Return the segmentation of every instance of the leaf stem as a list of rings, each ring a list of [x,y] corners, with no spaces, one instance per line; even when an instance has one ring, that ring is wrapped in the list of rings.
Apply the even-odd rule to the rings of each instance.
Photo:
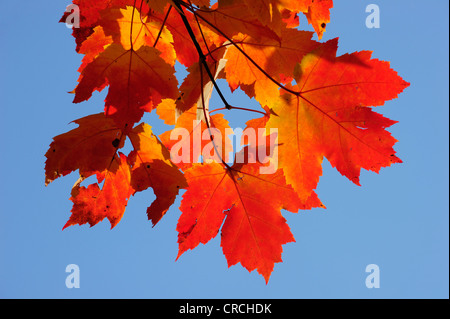
[[[223,110],[230,110],[234,109],[246,111],[252,112],[259,113],[265,116],[267,115],[267,114],[261,111],[245,108],[233,106],[229,105],[231,106],[228,108],[221,108],[215,109],[209,112],[210,114],[214,112],[217,112]]]
[[[208,115],[206,110],[204,94],[203,85],[203,77],[202,66],[200,63],[200,77],[202,88],[201,93],[201,97],[203,113],[211,142],[213,143],[213,145],[215,152],[220,159],[222,163],[227,169],[231,170],[231,168],[224,160],[222,156],[222,154],[219,154],[216,143],[215,142],[211,133],[211,129],[209,120]]]
[[[167,21],[167,20],[172,8],[172,5],[170,5],[163,21],[161,27],[157,36],[154,44],[153,47],[157,47],[156,46],[159,40],[162,33],[164,27]]]
[[[134,0],[132,15],[131,19],[130,36],[130,43],[131,51],[135,51],[133,49],[133,31],[134,17],[134,13],[136,9],[136,1],[138,0]]]

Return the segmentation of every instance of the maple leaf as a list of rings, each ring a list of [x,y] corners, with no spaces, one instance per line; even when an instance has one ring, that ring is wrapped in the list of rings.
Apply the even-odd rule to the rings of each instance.
[[[91,227],[106,218],[111,222],[111,228],[114,228],[121,219],[125,210],[129,197],[134,193],[130,183],[130,169],[125,155],[121,154],[117,157],[115,155],[108,168],[97,175],[98,183],[92,184],[87,187],[80,187],[77,183],[72,190],[72,196],[70,199],[74,203],[71,216],[63,228],[64,229],[70,226],[77,224],[81,225],[89,223]],[[99,184],[104,181],[104,184],[100,190]]]
[[[98,55],[104,51],[106,47],[113,43],[112,37],[105,34],[104,29],[100,26],[98,26],[93,29],[93,31],[83,42],[80,46],[78,53],[85,55],[82,60],[82,64],[79,69],[80,71],[84,69],[88,65],[93,62]]]
[[[131,183],[134,190],[139,191],[143,191],[150,187],[153,189],[156,198],[147,211],[148,218],[155,226],[174,202],[180,189],[188,187],[187,186],[184,176],[170,160],[170,156],[169,152],[153,134],[150,126],[144,123],[136,127],[128,134],[134,149],[129,156],[130,160],[133,164],[131,175]]]
[[[333,6],[332,0],[262,0],[258,1],[248,0],[223,0],[219,2],[219,8],[224,7],[234,7],[246,12],[247,16],[243,20],[247,22],[252,20],[248,15],[259,21],[262,25],[267,26],[279,35],[283,28],[283,23],[286,23],[285,17],[290,16],[291,20],[296,14],[301,12],[305,14],[309,22],[313,27],[317,34],[319,39],[321,39],[326,28],[326,24],[330,23],[330,10]],[[229,16],[235,17],[242,16],[242,12],[236,12],[229,13],[227,12]],[[296,26],[299,23],[291,21],[288,24]],[[240,30],[246,30],[242,28]]]
[[[79,174],[83,177],[88,177],[98,172],[104,171],[110,164],[118,148],[122,148],[126,137],[122,135],[122,131],[111,118],[106,118],[104,114],[99,114],[92,115],[73,121],[80,126],[68,132],[55,137],[48,150],[45,155],[47,159],[45,167],[45,181],[46,185],[61,176],[64,176],[74,171],[79,170]],[[84,156],[80,154],[89,154],[89,156]]]
[[[99,21],[99,25],[104,29],[105,34],[110,35],[115,43],[120,43],[125,50],[132,50],[136,51],[143,46],[154,47],[158,49],[162,58],[170,65],[174,65],[176,58],[175,51],[173,45],[173,38],[169,30],[158,21],[154,19],[151,15],[146,15],[142,16],[143,13],[131,6],[127,6],[125,9],[121,8],[112,8],[106,12]]]
[[[217,135],[222,139],[215,141],[217,148],[218,154],[209,154],[204,150],[208,145],[213,146],[211,140],[211,135],[215,132],[209,132],[206,122],[198,119],[197,106],[195,105],[190,110],[183,113],[176,121],[175,128],[160,135],[161,141],[174,156],[180,156],[180,160],[175,163],[180,169],[184,170],[192,166],[193,163],[197,163],[200,156],[205,160],[211,159],[220,162],[221,160],[228,161],[227,155],[232,151],[232,144],[227,131],[230,127],[228,122],[222,114],[215,114],[209,117],[209,127],[221,133]],[[161,116],[160,106],[158,106],[158,113],[167,123],[171,119],[175,118],[174,101],[166,101],[162,106],[169,106],[170,112],[166,110],[164,116]],[[185,135],[179,135],[179,133],[188,133]],[[183,131],[177,131],[177,129],[183,129]]]
[[[285,84],[292,81],[292,73],[296,65],[304,56],[318,47],[319,43],[311,40],[312,33],[293,29],[286,29],[282,32],[281,41],[275,41],[269,38],[257,41],[241,34],[236,41],[237,45],[229,48],[225,57],[228,61],[225,68],[226,78],[232,90],[234,90],[241,85],[252,86],[252,90],[253,94],[248,95],[254,98],[263,105],[268,105],[274,101],[279,96],[279,84]],[[251,56],[251,62],[247,59]],[[244,90],[248,92],[248,88]]]
[[[330,23],[330,10],[333,6],[332,0],[307,0],[306,3],[310,2],[307,11],[302,10],[303,14],[304,12],[309,22],[312,25],[317,34],[319,39],[321,39],[326,28],[326,24]]]
[[[152,20],[148,16],[142,17],[142,12],[131,6],[119,7],[112,6],[102,10],[103,15],[97,18],[97,26],[93,28],[93,32],[82,44],[79,52],[85,54],[82,65],[79,69],[80,74],[79,83],[74,91],[75,95],[74,103],[78,103],[89,99],[94,90],[102,91],[109,84],[109,91],[106,99],[105,114],[113,117],[120,125],[137,123],[146,111],[151,111],[153,107],[160,103],[162,98],[175,98],[178,94],[177,81],[174,75],[175,71],[173,67],[175,59],[175,53],[170,32],[163,26]],[[154,47],[158,44],[158,48]]]
[[[155,225],[173,203],[180,189],[187,187],[184,176],[170,160],[169,152],[153,134],[150,127],[144,123],[130,130],[118,128],[114,120],[101,113],[73,121],[80,126],[68,132],[55,137],[46,154],[46,185],[58,178],[79,169],[80,178],[72,190],[72,199],[74,203],[74,207],[72,216],[64,228],[76,224],[83,224],[87,222],[93,226],[106,216],[114,227],[123,215],[129,196],[152,187],[156,198],[148,210],[148,217]],[[134,149],[127,158],[123,154],[118,159],[116,151],[124,146],[126,136],[130,139]],[[97,174],[98,184],[91,184],[86,188],[79,185],[85,178]],[[105,181],[102,189],[97,185]],[[120,184],[129,185],[124,188]]]
[[[220,0],[209,10],[202,10],[202,12],[197,12],[196,16],[207,25],[224,37],[229,39],[245,30],[245,33],[258,40],[265,38],[271,38],[275,40],[279,39],[277,33],[269,27],[261,22],[258,15],[255,14],[253,7],[248,5],[245,1],[237,0]]]
[[[113,118],[120,124],[135,123],[139,121],[145,111],[149,111],[156,105],[160,103],[162,98],[176,98],[178,94],[177,81],[174,75],[174,68],[165,62],[159,55],[159,51],[151,47],[143,46],[137,51],[124,49],[121,45],[114,43],[110,45],[82,70],[78,85],[75,90],[74,104],[90,99],[94,90],[100,91],[109,84],[109,88],[105,103],[105,113]]]
[[[296,213],[300,208],[309,209],[313,207],[320,207],[321,203],[314,194],[307,203],[302,203],[295,192],[290,186],[286,185],[282,171],[278,171],[271,175],[263,175],[259,174],[260,164],[235,164],[230,170],[217,163],[212,164],[196,164],[185,173],[189,187],[184,195],[180,208],[182,212],[177,226],[179,247],[178,257],[189,249],[193,249],[200,243],[206,243],[217,235],[223,222],[221,241],[221,245],[230,267],[239,262],[249,271],[256,269],[268,281],[275,263],[281,262],[282,245],[295,240],[284,218],[281,214],[281,208]]]
[[[291,88],[296,94],[287,93],[279,98],[278,102],[270,107],[278,116],[269,118],[266,127],[279,128],[279,135],[283,137],[284,144],[279,147],[279,165],[283,168],[288,184],[289,182],[304,200],[317,185],[321,172],[321,163],[324,155],[329,160],[332,166],[359,186],[359,177],[361,168],[377,172],[382,168],[402,161],[394,154],[393,145],[397,142],[385,128],[397,123],[372,111],[369,107],[383,105],[386,100],[393,99],[409,85],[392,70],[387,62],[371,59],[371,53],[367,51],[344,55],[336,58],[337,40],[331,40],[314,52],[304,57],[296,72],[297,86]]]
[[[333,8],[333,0],[279,0],[281,6],[290,11],[294,13],[304,13],[308,20],[308,21],[313,27],[317,34],[319,39],[321,39],[326,29],[326,25],[330,22],[330,9]],[[263,0],[266,1],[274,1],[272,0]]]
[[[78,53],[84,41],[93,33],[98,21],[101,17],[103,11],[108,9],[112,7],[124,7],[128,4],[133,6],[134,0],[114,0],[102,1],[80,0],[73,0],[73,4],[79,6],[83,10],[79,10],[80,18],[80,23],[79,27],[73,29],[72,35],[74,36],[77,45],[76,50]],[[65,12],[59,22],[65,23],[68,16],[71,12]]]

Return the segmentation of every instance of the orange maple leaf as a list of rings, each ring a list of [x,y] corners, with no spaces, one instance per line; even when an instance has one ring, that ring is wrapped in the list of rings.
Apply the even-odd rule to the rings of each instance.
[[[129,156],[130,160],[133,164],[131,175],[131,182],[133,189],[138,192],[145,190],[150,187],[152,188],[156,198],[147,211],[148,218],[155,226],[174,202],[180,189],[187,187],[184,176],[170,160],[170,156],[169,152],[153,134],[150,126],[144,123],[142,123],[131,131],[128,135],[132,144],[134,149]]]
[[[226,130],[230,128],[228,121],[224,118],[223,114],[215,114],[210,116],[208,121],[210,129],[215,131],[209,131],[205,121],[198,120],[198,110],[195,104],[191,109],[185,112],[174,122],[175,128],[160,135],[161,141],[174,156],[180,157],[176,164],[180,169],[184,170],[190,167],[195,163],[198,163],[199,156],[203,156],[205,160],[211,159],[220,162],[222,158],[226,162],[228,162],[228,154],[233,151],[231,141],[228,135],[232,132]],[[170,119],[175,119],[175,101],[166,100],[158,106],[158,114],[169,123]],[[211,136],[217,132],[219,132],[220,142],[217,138],[215,142],[216,150],[213,145],[211,141]],[[207,152],[206,147],[211,146],[211,152]],[[164,107],[170,107],[170,112],[163,108]],[[161,115],[162,110],[165,110],[163,117]],[[177,129],[183,129],[179,133]]]
[[[269,105],[279,96],[279,84],[286,84],[292,81],[292,73],[296,65],[304,56],[318,47],[320,43],[311,40],[312,33],[293,29],[285,29],[281,35],[281,40],[277,41],[267,38],[258,41],[242,34],[234,38],[237,45],[229,48],[225,57],[228,61],[225,68],[226,78],[231,89],[234,90],[241,85],[251,86],[254,96],[261,105]],[[251,56],[251,61],[247,58]]]
[[[397,123],[372,111],[371,106],[383,105],[386,100],[393,99],[409,85],[392,70],[387,62],[371,59],[371,53],[366,51],[349,54],[336,58],[337,40],[331,40],[315,51],[307,55],[298,66],[295,74],[297,85],[290,88],[291,92],[279,97],[278,102],[269,106],[278,116],[271,117],[266,124],[266,128],[277,128],[284,144],[279,147],[279,165],[283,168],[288,183],[292,185],[302,199],[308,198],[312,190],[316,188],[321,172],[321,163],[324,156],[344,175],[359,185],[359,177],[361,168],[378,172],[382,167],[401,162],[392,147],[397,142],[385,128]]]
[[[157,49],[143,45],[138,51],[124,49],[121,45],[114,43],[110,45],[82,70],[78,85],[75,90],[74,104],[90,99],[94,90],[101,91],[109,84],[109,90],[106,98],[105,113],[113,118],[120,124],[134,124],[140,120],[145,111],[149,111],[156,105],[160,103],[162,98],[176,98],[178,94],[177,81],[174,75],[174,68],[168,64],[160,57]]]

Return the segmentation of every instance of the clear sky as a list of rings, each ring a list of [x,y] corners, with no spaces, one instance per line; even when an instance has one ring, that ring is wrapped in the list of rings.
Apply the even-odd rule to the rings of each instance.
[[[180,197],[155,229],[147,220],[146,208],[154,198],[151,190],[139,194],[130,200],[122,221],[112,231],[107,220],[95,226],[74,226],[60,231],[71,214],[70,190],[77,178],[75,173],[44,187],[44,155],[53,137],[74,128],[70,121],[102,110],[105,92],[95,94],[91,100],[77,105],[71,103],[73,96],[67,92],[75,88],[81,56],[76,53],[71,31],[58,21],[69,1],[3,1],[0,14],[0,133],[2,138],[0,164],[0,297],[5,298],[449,298],[449,292],[449,33],[449,3],[445,0],[429,0],[424,11],[423,1],[411,0],[336,1],[323,41],[339,36],[339,54],[372,49],[376,58],[390,61],[392,66],[411,86],[395,100],[377,110],[398,122],[390,130],[399,141],[395,148],[404,163],[384,169],[378,174],[363,171],[359,188],[326,164],[317,192],[328,209],[284,214],[297,241],[284,246],[283,263],[276,264],[268,285],[257,272],[249,273],[239,265],[228,268],[220,247],[220,237],[185,253],[176,263],[177,247],[176,225],[179,215]],[[382,24],[378,30],[365,28],[366,6],[372,2],[380,6]],[[80,269],[80,289],[68,289],[65,284],[67,264],[77,264]],[[365,284],[366,268],[371,263],[380,267],[380,288],[368,289]],[[253,102],[238,94],[228,97],[232,105],[251,107]],[[244,122],[243,113],[238,111],[227,118],[238,127]],[[153,115],[146,118],[158,133],[162,128]],[[302,18],[302,28],[310,29]],[[215,96],[211,105],[220,104]]]

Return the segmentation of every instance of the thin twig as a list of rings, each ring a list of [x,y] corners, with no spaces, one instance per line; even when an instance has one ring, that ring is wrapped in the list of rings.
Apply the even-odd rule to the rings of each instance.
[[[213,145],[215,152],[220,159],[223,165],[225,165],[227,169],[231,169],[231,168],[224,160],[221,153],[218,152],[218,149],[216,144],[211,133],[211,129],[206,109],[205,102],[203,86],[203,77],[202,66],[200,63],[200,77],[202,89],[201,92],[201,97],[202,107],[206,125],[207,127],[211,142],[213,143]]]
[[[259,113],[265,116],[267,115],[266,113],[261,111],[245,108],[233,106],[230,106],[230,108],[221,108],[215,109],[211,111],[209,111],[210,114],[214,112],[216,112],[224,110],[230,110],[234,109],[246,111],[252,112]]]
[[[183,5],[196,16],[198,17],[215,30],[225,38],[237,49],[260,71],[270,80],[282,89],[292,94],[297,96],[301,96],[301,93],[290,89],[275,79],[270,75],[260,66],[241,48],[228,36],[217,27],[199,14],[198,15],[197,10],[193,10],[192,8],[182,1],[177,1],[177,5]]]
[[[215,78],[211,72],[207,63],[206,58],[206,57],[203,52],[188,21],[185,14],[184,13],[180,4],[180,1],[176,0],[174,0],[174,2],[178,8],[180,13],[180,17],[182,18],[184,24],[199,55],[199,57],[201,64],[203,64],[208,75],[219,95],[219,96],[227,109],[231,106],[229,104],[222,93],[215,80]]]
[[[163,21],[160,29],[154,44],[153,47],[157,47],[156,46],[161,35],[166,22],[167,22],[167,20],[172,8],[172,6],[171,4],[167,12]]]

